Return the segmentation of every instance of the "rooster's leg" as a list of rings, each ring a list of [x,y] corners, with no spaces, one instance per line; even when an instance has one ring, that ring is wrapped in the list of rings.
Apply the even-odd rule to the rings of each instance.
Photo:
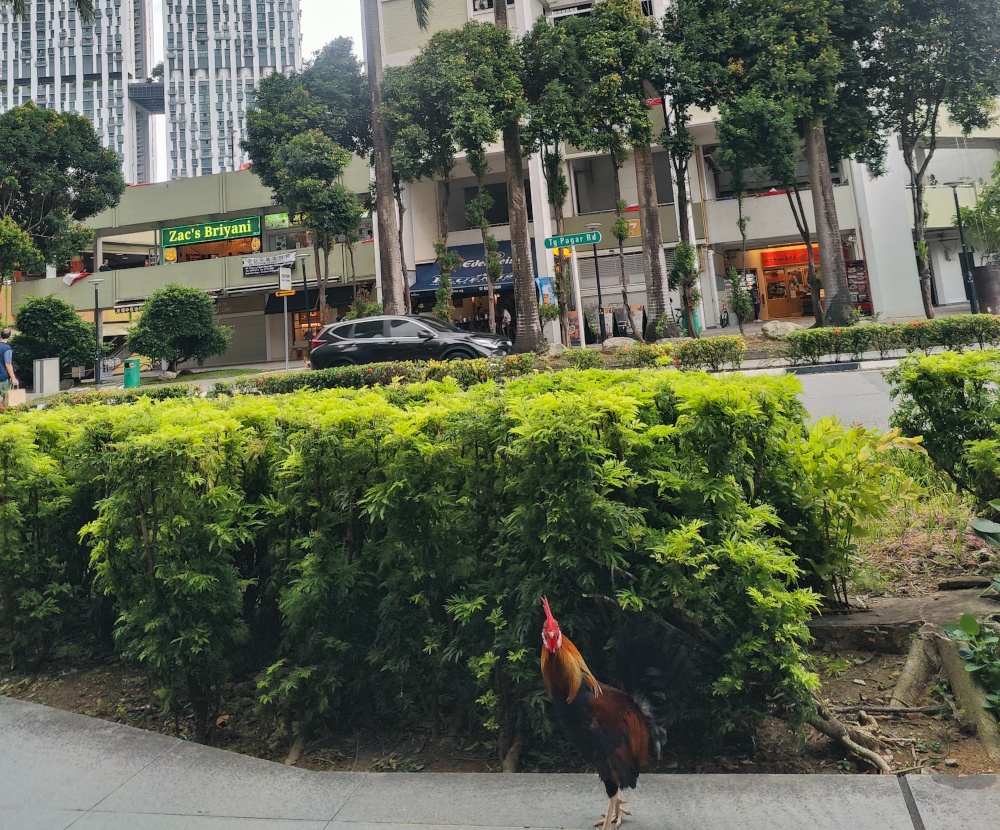
[[[604,830],[610,830],[613,824],[615,828],[620,828],[625,815],[630,815],[632,814],[623,807],[627,803],[621,797],[620,792],[617,792],[610,800],[607,812],[595,823],[594,827],[600,827]]]

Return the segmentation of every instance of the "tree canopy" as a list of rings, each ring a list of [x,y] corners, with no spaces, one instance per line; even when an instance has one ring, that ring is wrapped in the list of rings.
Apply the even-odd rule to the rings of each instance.
[[[75,250],[68,250],[87,240],[87,232],[80,227],[79,222],[117,204],[125,188],[118,156],[101,145],[89,120],[81,115],[39,108],[31,101],[0,115],[0,217],[8,217],[30,236],[47,262],[62,265]]]
[[[92,365],[95,355],[95,334],[94,325],[83,320],[72,305],[57,297],[49,295],[41,297],[29,297],[19,309],[15,317],[16,333],[11,340],[15,370],[17,375],[25,385],[31,385],[33,374],[33,361],[37,359],[59,357],[61,373],[67,373],[72,367]]]
[[[144,305],[139,322],[128,331],[126,345],[130,352],[155,359],[167,360],[172,370],[176,370],[178,364],[193,359],[200,365],[209,357],[226,353],[232,334],[233,328],[216,324],[212,298],[200,289],[173,284],[154,292]]]

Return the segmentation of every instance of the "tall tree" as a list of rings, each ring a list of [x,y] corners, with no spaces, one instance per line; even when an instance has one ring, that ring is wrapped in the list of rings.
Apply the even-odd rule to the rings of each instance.
[[[987,126],[993,119],[996,98],[1000,93],[1000,2],[993,0],[881,0],[875,16],[877,24],[874,36],[859,44],[869,72],[871,98],[890,131],[898,133],[904,160],[908,171],[914,215],[914,239],[922,301],[927,318],[933,318],[931,278],[926,239],[926,213],[924,203],[925,174],[938,146],[940,131],[945,117],[966,132]]]
[[[743,216],[743,198],[747,186],[746,177],[750,169],[758,167],[767,179],[778,183],[785,192],[794,221],[807,250],[807,271],[817,325],[823,325],[823,310],[820,293],[821,286],[816,273],[811,231],[797,178],[797,163],[802,145],[790,112],[783,103],[766,99],[752,89],[747,95],[732,98],[721,104],[717,132],[720,143],[719,161],[732,174],[740,209],[740,228],[745,258],[747,217]]]
[[[61,265],[92,237],[80,222],[118,203],[125,186],[118,157],[101,145],[90,121],[84,116],[39,108],[31,101],[0,115],[0,218],[6,217],[28,234],[47,262]]]
[[[654,30],[636,0],[607,0],[594,7],[588,19],[588,26],[580,41],[582,58],[588,84],[586,104],[588,115],[584,137],[584,147],[607,153],[612,160],[616,206],[616,222],[612,232],[619,241],[620,284],[624,309],[632,334],[641,340],[641,333],[634,319],[628,299],[623,247],[627,232],[621,189],[620,171],[632,147],[648,154],[652,133],[648,112],[646,83],[652,72],[652,56],[654,52]],[[645,185],[654,217],[642,222],[644,234],[658,233],[659,227],[655,209],[656,199],[650,157],[643,169],[646,174]],[[661,309],[667,299],[662,277],[659,272],[649,300],[654,309]],[[645,250],[646,266],[659,257],[659,252]]]
[[[665,52],[661,85],[665,126],[657,141],[668,151],[676,194],[675,210],[678,220],[680,243],[693,246],[692,229],[688,219],[692,199],[688,189],[688,165],[694,150],[694,140],[688,128],[694,108],[709,109],[717,103],[730,77],[729,58],[732,24],[725,0],[677,0],[668,7],[662,22],[662,35]],[[679,289],[687,329],[694,337],[693,300],[697,293],[698,269],[674,268],[670,282]],[[684,250],[684,261],[697,263],[697,258],[691,259]]]
[[[509,117],[502,129],[513,268],[516,321],[515,352],[525,352],[537,350],[543,342],[543,338],[536,300],[537,294],[532,270],[528,229],[528,216],[524,177],[520,123],[523,112],[523,97],[518,97],[512,104]],[[509,36],[506,0],[493,0],[495,26]]]
[[[519,45],[523,67],[522,80],[528,105],[527,117],[521,134],[527,156],[540,153],[543,173],[546,182],[548,199],[553,211],[556,235],[565,233],[565,203],[568,193],[568,185],[564,170],[563,145],[568,143],[579,147],[584,141],[581,105],[586,96],[586,74],[581,61],[579,38],[585,25],[584,19],[572,16],[553,26],[544,16],[538,19],[532,29]],[[557,262],[556,296],[559,306],[563,344],[570,346],[568,304],[570,291],[569,276],[569,259],[561,250],[556,252]],[[582,328],[582,308],[577,313]]]
[[[852,313],[831,175],[831,158],[825,124],[848,99],[848,81],[859,77],[858,41],[870,35],[864,0],[855,5],[849,15],[839,0],[736,0],[729,5],[731,31],[728,63],[733,74],[732,85],[762,89],[766,98],[785,101],[803,139],[807,158],[826,304],[825,317],[827,324],[846,325]]]
[[[339,235],[348,241],[356,230],[361,211],[357,198],[338,182],[349,161],[351,151],[360,156],[366,155],[371,141],[369,120],[360,115],[369,96],[350,38],[338,38],[326,45],[303,72],[285,76],[275,72],[260,83],[247,119],[247,135],[242,145],[253,161],[253,169],[262,182],[273,190],[275,202],[303,215],[316,240],[314,248],[321,320],[325,318],[330,252]]]

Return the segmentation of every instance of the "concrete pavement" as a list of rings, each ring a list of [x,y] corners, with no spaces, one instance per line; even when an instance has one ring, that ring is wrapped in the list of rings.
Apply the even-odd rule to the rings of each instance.
[[[301,770],[0,696],[0,830],[360,830],[512,830],[516,828],[589,828],[607,801],[597,775],[518,774],[326,773]],[[708,775],[644,775],[628,800],[633,815],[624,826],[633,830],[995,830],[1000,803],[1000,776],[986,776]]]

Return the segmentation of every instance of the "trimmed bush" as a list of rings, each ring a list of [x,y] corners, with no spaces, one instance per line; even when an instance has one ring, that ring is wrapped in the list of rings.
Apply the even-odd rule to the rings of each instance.
[[[679,343],[674,348],[673,353],[681,369],[709,369],[713,371],[728,369],[738,370],[742,364],[746,349],[744,337],[737,335],[700,338]]]
[[[573,369],[582,370],[596,368],[603,368],[604,362],[602,353],[599,350],[583,348],[584,349],[572,349],[562,353],[561,357],[567,361]]]
[[[634,345],[626,346],[615,351],[614,360],[621,368],[643,368],[655,366],[665,357],[669,357],[672,353],[672,349],[668,346],[656,344],[643,344],[638,343]]]

